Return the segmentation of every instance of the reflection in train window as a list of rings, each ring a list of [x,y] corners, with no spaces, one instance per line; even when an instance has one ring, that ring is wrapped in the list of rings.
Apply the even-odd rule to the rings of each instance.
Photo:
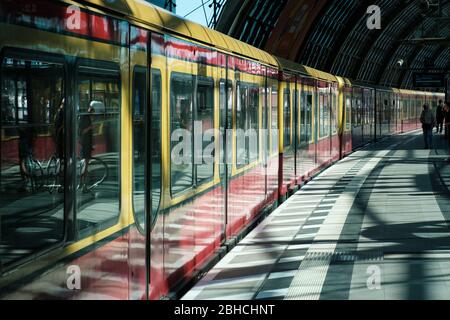
[[[284,147],[287,147],[291,145],[291,106],[290,93],[289,89],[285,89],[283,97],[283,107],[284,113],[283,111],[284,117]]]
[[[171,141],[171,188],[173,196],[179,194],[192,187],[194,182],[193,175],[193,141],[192,135],[193,131],[194,91],[194,76],[189,74],[172,73],[171,80],[171,103],[170,107],[171,119],[170,123]]]
[[[347,94],[346,97],[345,113],[346,125],[346,130],[350,130],[351,129],[352,117],[352,103],[350,94]]]
[[[272,150],[272,154],[278,155],[279,151],[279,145],[278,116],[278,93],[277,88],[275,85],[272,89],[272,93],[271,95],[272,99],[272,103],[271,105],[272,109],[271,114],[271,136]]]
[[[339,118],[337,99],[337,91],[336,91],[333,89],[331,96],[332,102],[331,106],[331,110],[332,130],[332,134],[336,134],[338,130],[338,121],[339,123],[338,116]]]
[[[76,175],[77,189],[76,200],[78,229],[81,237],[103,230],[115,224],[119,216],[120,196],[119,192],[120,180],[119,171],[120,131],[120,78],[118,72],[114,71],[114,67],[110,69],[92,66],[88,67],[79,67],[77,71],[77,90],[78,102],[76,110]]]
[[[259,127],[259,90],[255,85],[240,83],[240,81],[237,85],[236,123],[236,160],[237,168],[241,168],[258,160],[259,154],[259,137],[258,133]]]
[[[214,84],[213,79],[199,77],[197,83],[197,108],[196,112],[195,125],[200,128],[201,125],[201,130],[196,130],[195,132],[202,132],[202,146],[195,146],[195,150],[197,185],[209,182],[213,179],[214,173],[214,159],[215,155],[214,150],[215,148],[214,141]]]
[[[319,133],[320,138],[328,137],[330,133],[330,94],[328,93],[320,93],[319,96],[319,124],[320,128]]]
[[[162,97],[161,86],[161,75],[159,70],[152,70],[152,130],[150,135],[152,151],[147,153],[146,142],[148,138],[147,125],[147,98],[146,93],[147,87],[146,72],[146,68],[136,67],[134,73],[133,109],[133,199],[134,211],[136,222],[140,227],[141,232],[145,230],[145,202],[147,197],[145,184],[146,172],[146,163],[151,160],[152,172],[151,184],[152,208],[152,224],[155,220],[155,217],[159,208],[161,192],[161,104]]]
[[[220,157],[220,175],[223,176],[225,168],[225,164],[230,164],[232,155],[231,148],[231,143],[226,135],[228,130],[232,129],[232,119],[233,97],[233,89],[232,82],[229,80],[227,86],[224,80],[221,80],[219,84],[219,96],[220,118],[220,133],[222,137],[221,146],[218,150],[221,152]]]
[[[312,94],[303,90],[301,94],[300,111],[300,124],[301,122],[300,129],[300,143],[307,143],[310,141],[312,132],[311,124],[312,110]]]
[[[64,72],[62,64],[49,62],[44,59],[18,59],[6,56],[1,62],[1,143],[0,148],[1,162],[0,185],[0,265],[7,266],[40,250],[61,242],[64,237],[64,185],[63,162],[64,152],[62,140],[63,130],[64,109],[59,107],[63,104],[64,90]],[[56,169],[56,157],[58,157],[59,170]]]

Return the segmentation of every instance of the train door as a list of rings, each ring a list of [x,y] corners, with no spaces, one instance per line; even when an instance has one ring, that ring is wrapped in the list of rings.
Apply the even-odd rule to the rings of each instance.
[[[339,121],[340,123],[339,116],[340,112],[339,103],[339,92],[337,83],[332,83],[331,86],[331,127],[330,131],[331,137],[330,142],[331,146],[330,150],[331,154],[331,160],[337,160],[340,156],[340,150],[341,140],[339,132]]]
[[[323,81],[318,81],[318,126],[319,126],[317,143],[318,153],[318,157],[319,165],[323,165],[330,160],[331,150],[331,88],[330,83]]]
[[[161,165],[162,143],[162,106],[166,99],[162,96],[165,58],[162,54],[163,50],[164,37],[138,27],[130,26],[130,98],[132,130],[131,128],[132,188],[133,201],[132,205],[135,224],[130,230],[129,272],[130,282],[129,290],[131,299],[141,299],[144,291],[147,298],[161,294],[149,289],[153,282],[161,281],[160,272],[156,267],[162,260],[162,245],[151,238],[152,233],[162,231],[162,224],[158,218],[158,215],[162,201],[162,169]]]
[[[232,172],[232,138],[229,134],[233,127],[232,121],[233,103],[233,82],[228,71],[228,59],[226,55],[218,53],[220,61],[223,61],[222,67],[217,70],[219,80],[219,129],[220,139],[219,156],[220,160],[219,167],[219,173],[221,184],[222,196],[224,205],[221,238],[222,243],[226,241],[227,237],[228,213],[229,183]]]
[[[344,107],[343,114],[344,118],[343,129],[343,140],[344,142],[342,146],[343,150],[343,154],[344,156],[351,152],[352,148],[352,117],[353,119],[352,112],[352,88],[346,83],[343,89],[344,91]]]
[[[292,137],[294,132],[293,127],[293,108],[295,88],[295,76],[290,74],[283,74],[284,79],[281,85],[280,97],[282,122],[283,126],[282,135],[282,153],[283,177],[281,194],[285,194],[287,191],[287,187],[294,183],[295,175],[295,158],[294,154],[295,148]]]
[[[390,116],[390,134],[394,134],[396,131],[397,124],[396,109],[396,95],[394,92],[390,92],[389,96],[390,98],[389,102]]]

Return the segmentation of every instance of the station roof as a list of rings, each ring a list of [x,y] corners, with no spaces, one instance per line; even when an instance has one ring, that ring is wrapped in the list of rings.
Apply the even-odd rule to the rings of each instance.
[[[440,0],[440,12],[437,8],[424,6],[425,0],[280,0],[228,0],[223,9],[216,29],[233,37],[283,58],[339,76],[350,78],[362,83],[409,89],[413,87],[413,72],[427,70],[446,73],[450,68],[450,17],[450,0]],[[378,5],[381,10],[381,30],[368,30],[367,21],[370,15],[366,12],[370,5]],[[428,0],[429,3],[438,3],[439,0]]]

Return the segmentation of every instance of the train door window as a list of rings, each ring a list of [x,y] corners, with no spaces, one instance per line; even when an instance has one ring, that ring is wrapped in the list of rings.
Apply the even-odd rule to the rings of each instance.
[[[313,96],[311,92],[307,92],[306,95],[306,119],[305,117],[306,123],[306,133],[305,142],[309,142],[311,140],[312,136],[312,118],[313,100]]]
[[[245,135],[246,130],[248,130],[247,126],[247,122],[248,94],[248,87],[238,82],[237,84],[236,119],[236,164],[238,168],[242,167],[249,163],[247,157]]]
[[[293,101],[292,110],[292,136],[293,145],[297,141],[300,134],[299,128],[300,124],[299,119],[300,115],[299,108],[299,95],[298,90],[293,89],[291,94],[292,94]]]
[[[250,163],[257,161],[259,157],[259,149],[260,145],[259,140],[260,124],[259,119],[260,121],[259,98],[259,88],[253,85],[249,87],[249,117],[250,121],[249,125],[250,131],[248,134],[249,138],[249,143],[247,147],[248,153],[248,158],[250,159]]]
[[[272,154],[276,154],[276,156],[279,152],[279,142],[278,137],[279,139],[278,120],[278,90],[276,86],[272,86],[271,97],[271,132]]]
[[[0,266],[6,267],[63,241],[65,220],[64,215],[64,133],[64,69],[63,64],[52,59],[35,55],[29,58],[7,55],[1,62],[1,114],[0,130],[1,134],[0,155],[1,160],[0,183]]]
[[[133,91],[133,173],[133,201],[136,223],[140,226],[140,230],[143,231],[145,226],[145,211],[146,191],[145,184],[147,155],[151,157],[152,175],[151,183],[152,201],[152,222],[157,212],[159,207],[161,192],[161,129],[160,125],[161,121],[161,74],[159,70],[152,70],[152,130],[150,137],[152,140],[152,148],[151,152],[146,152],[146,143],[148,136],[147,131],[147,101],[146,92],[147,88],[146,69],[142,67],[136,67],[134,72]]]
[[[403,98],[403,119],[405,119],[405,120],[409,118],[409,102],[407,98],[405,98],[407,97]]]
[[[222,136],[221,146],[220,148],[221,156],[220,154],[221,159],[220,163],[221,177],[223,174],[224,167],[223,169],[224,164],[230,164],[231,160],[230,156],[231,154],[230,141],[228,141],[227,130],[232,129],[232,110],[233,89],[231,81],[228,81],[228,87],[224,80],[221,80],[219,86],[219,95],[220,117],[220,133]],[[228,95],[226,90],[228,88]]]
[[[355,95],[352,98],[352,104],[351,121],[352,125],[354,126],[358,125],[358,112],[357,99]]]
[[[305,142],[306,136],[306,96],[304,91],[301,92],[300,103],[300,140],[299,138],[300,144],[304,142]]]
[[[201,130],[193,130],[196,132],[202,133],[201,138],[202,146],[195,146],[195,156],[197,185],[209,182],[214,178],[214,160],[215,154],[214,152],[215,148],[211,148],[214,144],[214,83],[213,79],[207,78],[198,78],[197,87],[197,99],[196,108],[197,106],[195,124],[197,126],[201,126]]]
[[[80,237],[105,229],[115,224],[119,216],[120,204],[120,107],[121,103],[119,66],[90,61],[77,69],[77,85],[78,103],[76,109],[76,139],[77,143],[76,152],[77,159],[76,164],[77,190],[76,198],[78,230]]]
[[[333,89],[331,98],[332,98],[331,116],[332,122],[332,134],[336,134],[338,130],[338,113],[337,96],[337,92]]]
[[[310,140],[312,132],[311,124],[312,110],[312,94],[306,91],[302,91],[301,96],[300,118],[301,124],[300,128],[301,132],[300,137],[300,143],[308,143]]]
[[[171,187],[172,195],[177,195],[193,187],[194,182],[193,175],[193,139],[192,135],[193,131],[194,93],[194,76],[188,74],[172,73],[171,80],[171,104],[170,108],[171,112],[170,130],[171,134]]]
[[[362,105],[362,100],[360,96],[359,96],[356,101],[356,107],[357,111],[356,116],[357,119],[356,122],[358,125],[362,125],[363,123],[363,117],[364,111]]]
[[[162,105],[162,82],[161,71],[156,69],[152,69],[152,76],[151,80],[152,88],[152,114],[151,118],[152,123],[151,140],[151,163],[152,169],[151,186],[152,208],[152,225],[155,221],[155,217],[160,207],[162,182],[162,165],[161,124],[162,119],[161,115]]]
[[[259,118],[259,92],[258,87],[238,82],[237,87],[236,121],[236,159],[237,167],[240,168],[250,164],[258,159],[259,137],[258,138]]]
[[[320,93],[319,98],[319,124],[320,128],[319,132],[320,138],[323,138],[328,136],[329,135],[330,125],[330,112],[329,107],[330,99],[329,94]]]
[[[290,90],[285,88],[283,96],[284,124],[284,147],[287,147],[291,145],[291,105]]]
[[[350,130],[351,129],[352,113],[352,103],[350,94],[347,94],[346,97],[345,113],[346,125],[346,130]]]

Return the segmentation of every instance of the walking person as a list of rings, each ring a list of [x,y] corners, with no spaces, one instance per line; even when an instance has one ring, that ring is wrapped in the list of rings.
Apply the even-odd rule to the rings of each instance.
[[[444,120],[444,104],[442,100],[439,100],[439,103],[436,110],[436,119],[437,127],[436,125],[437,131],[435,132],[442,134],[443,130]]]
[[[431,149],[432,147],[433,133],[433,129],[436,123],[435,115],[433,113],[430,109],[428,105],[424,105],[420,120],[422,124],[424,138],[425,144],[425,149]]]

